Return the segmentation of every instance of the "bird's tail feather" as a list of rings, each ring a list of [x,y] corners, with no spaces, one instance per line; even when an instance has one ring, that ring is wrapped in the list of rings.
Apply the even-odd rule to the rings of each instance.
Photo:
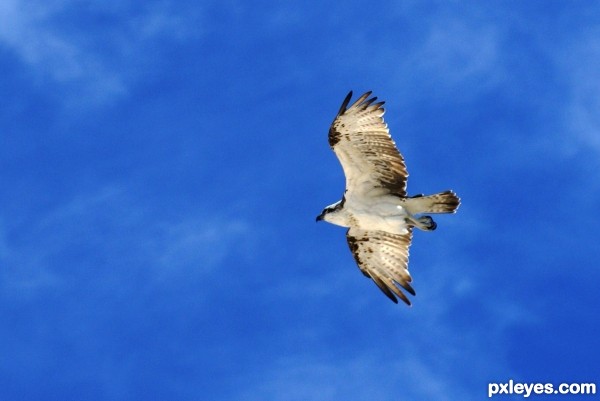
[[[460,204],[460,199],[451,189],[443,192],[427,196],[418,196],[405,199],[406,204],[405,205],[407,209],[411,214],[428,213],[454,213],[458,208]]]

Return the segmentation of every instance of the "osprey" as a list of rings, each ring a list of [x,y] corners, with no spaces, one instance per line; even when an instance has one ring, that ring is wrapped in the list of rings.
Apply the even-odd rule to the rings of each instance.
[[[433,231],[437,226],[431,217],[422,213],[454,213],[460,205],[460,200],[454,192],[450,190],[427,196],[419,195],[408,197],[406,192],[407,172],[404,160],[391,137],[384,119],[383,101],[376,103],[376,97],[369,98],[372,92],[365,93],[348,107],[353,91],[346,96],[329,130],[329,144],[341,163],[346,179],[346,189],[341,200],[325,208],[316,219],[349,228],[346,234],[348,244],[358,266],[365,276],[372,279],[388,298],[397,303],[397,296],[410,306],[410,301],[400,288],[415,296],[415,292],[411,285],[412,279],[408,270],[408,259],[413,226],[425,231]]]

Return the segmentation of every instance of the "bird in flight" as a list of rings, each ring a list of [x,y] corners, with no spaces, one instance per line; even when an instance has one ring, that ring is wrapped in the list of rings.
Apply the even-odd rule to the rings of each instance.
[[[359,268],[366,277],[371,278],[388,298],[397,303],[399,298],[409,305],[410,301],[401,288],[414,296],[415,292],[411,285],[412,279],[408,270],[408,259],[413,226],[425,231],[435,230],[437,225],[431,217],[423,213],[454,213],[460,205],[460,198],[450,190],[427,196],[423,195],[407,196],[406,188],[408,175],[404,160],[391,137],[384,119],[383,101],[376,103],[377,97],[370,97],[372,92],[365,93],[349,106],[352,95],[352,90],[344,100],[329,130],[329,144],[342,165],[346,180],[346,188],[341,200],[324,208],[322,212],[316,219],[349,228],[346,234],[348,245]]]

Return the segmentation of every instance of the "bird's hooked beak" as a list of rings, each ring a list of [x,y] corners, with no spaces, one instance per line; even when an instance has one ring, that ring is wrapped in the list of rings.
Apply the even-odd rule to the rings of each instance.
[[[324,212],[321,213],[321,214],[316,217],[316,222],[322,221],[324,218]]]

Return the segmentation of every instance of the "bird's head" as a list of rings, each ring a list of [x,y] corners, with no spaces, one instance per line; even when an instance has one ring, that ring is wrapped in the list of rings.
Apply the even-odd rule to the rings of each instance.
[[[324,208],[322,212],[316,217],[316,221],[327,221],[331,222],[332,218],[336,213],[337,212],[341,210],[342,206],[342,201],[339,201],[335,203]]]

